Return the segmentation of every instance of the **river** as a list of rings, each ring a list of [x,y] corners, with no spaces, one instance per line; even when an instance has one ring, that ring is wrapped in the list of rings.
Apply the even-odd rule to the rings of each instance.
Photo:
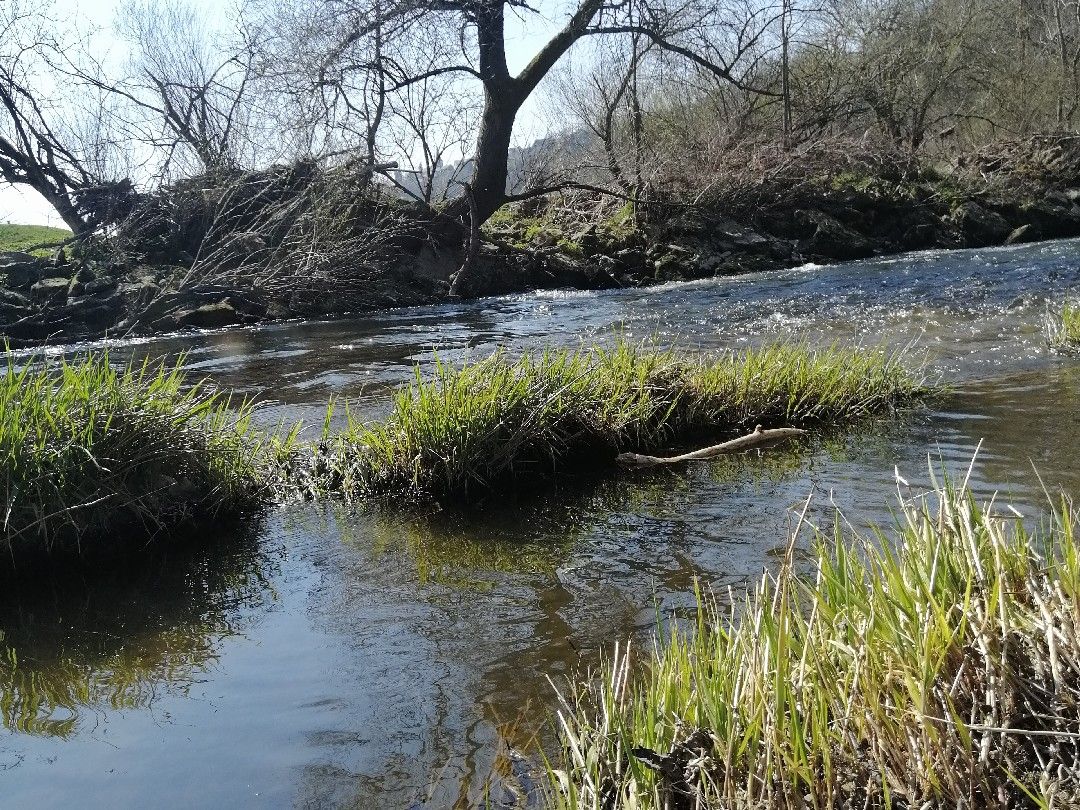
[[[215,525],[188,543],[149,550],[130,563],[92,575],[71,571],[0,582],[0,806],[442,808],[475,807],[494,773],[493,798],[500,801],[527,771],[515,751],[529,751],[556,703],[551,684],[595,665],[623,638],[647,638],[659,619],[689,608],[696,579],[717,591],[742,588],[774,560],[803,502],[813,494],[813,519],[830,525],[838,508],[854,524],[888,524],[899,472],[915,491],[928,485],[931,470],[971,475],[974,488],[1037,521],[1049,491],[1080,495],[1080,363],[1045,349],[1045,313],[1080,285],[1080,241],[970,251],[932,252],[641,289],[592,293],[555,291],[385,313],[326,323],[300,323],[116,344],[113,358],[184,354],[191,372],[263,401],[258,415],[267,425],[304,418],[320,428],[327,398],[349,399],[355,416],[376,418],[387,406],[389,391],[436,357],[457,363],[502,347],[511,352],[633,339],[708,351],[795,337],[806,342],[902,346],[953,392],[940,404],[802,453],[750,455],[572,485],[491,507],[481,515],[394,515],[327,504],[287,504],[244,526]]]

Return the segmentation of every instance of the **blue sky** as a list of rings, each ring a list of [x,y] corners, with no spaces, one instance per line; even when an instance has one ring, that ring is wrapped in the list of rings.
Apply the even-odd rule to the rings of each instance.
[[[543,9],[542,16],[530,15],[527,26],[510,14],[507,25],[507,57],[512,71],[516,72],[529,61],[565,17],[570,0],[540,0],[535,5]],[[81,27],[91,26],[102,31],[93,41],[100,44],[103,51],[117,51],[120,46],[108,36],[119,0],[55,0],[53,7],[57,18],[77,20]],[[48,204],[34,192],[22,189],[6,187],[0,189],[0,222],[31,224],[63,225]],[[519,115],[517,139],[527,142],[545,134],[545,124],[540,110],[539,97],[533,97]],[[220,7],[221,0],[189,0],[206,7],[208,12]]]

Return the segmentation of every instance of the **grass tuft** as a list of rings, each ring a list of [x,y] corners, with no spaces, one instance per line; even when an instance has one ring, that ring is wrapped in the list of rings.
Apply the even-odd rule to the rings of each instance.
[[[279,450],[277,439],[267,443],[250,429],[251,406],[247,403],[237,404],[200,382],[186,387],[179,367],[153,366],[148,362],[118,370],[102,355],[72,362],[37,360],[17,368],[10,356],[0,378],[0,536],[6,543],[49,548],[58,542],[98,541],[117,531],[135,530],[143,537],[197,515],[233,513],[258,503],[265,495],[267,475],[260,466]]]
[[[1078,515],[1068,502],[1060,505],[1042,531],[1031,535],[1014,516],[994,516],[966,491],[945,485],[929,499],[902,501],[894,536],[855,537],[850,529],[818,537],[817,568],[809,577],[794,574],[790,560],[776,574],[766,575],[738,607],[725,612],[703,597],[696,625],[675,627],[639,670],[625,649],[606,676],[564,694],[560,722],[563,753],[550,764],[546,803],[549,808],[833,808],[1074,807],[1080,802],[1080,550],[1076,531]]]
[[[503,352],[459,369],[438,362],[432,379],[424,380],[417,369],[415,381],[396,395],[389,418],[378,424],[350,423],[343,435],[323,439],[313,466],[317,488],[353,496],[465,501],[560,471],[609,465],[620,451],[657,451],[672,445],[767,426],[847,423],[915,402],[929,393],[921,378],[905,369],[899,355],[877,350],[830,348],[816,351],[803,346],[777,345],[707,358],[620,343],[611,349],[562,350],[510,359]]]
[[[1070,352],[1080,351],[1080,303],[1066,302],[1062,307],[1060,317],[1049,317],[1048,328],[1048,336],[1051,347],[1059,351]]]

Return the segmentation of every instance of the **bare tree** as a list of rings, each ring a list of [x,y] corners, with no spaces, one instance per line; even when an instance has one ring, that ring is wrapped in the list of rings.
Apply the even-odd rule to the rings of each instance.
[[[131,75],[126,80],[107,84],[107,89],[129,101],[139,116],[128,122],[161,157],[162,173],[166,175],[177,161],[181,172],[233,169],[254,162],[260,146],[252,134],[259,114],[254,105],[255,58],[258,51],[258,31],[241,15],[223,32],[211,29],[199,10],[183,0],[150,1],[129,0],[120,7],[116,30],[132,46]]]
[[[59,88],[64,82],[54,69],[54,62],[66,47],[54,34],[60,26],[43,10],[26,2],[11,2],[0,7],[0,178],[4,183],[28,187],[40,194],[78,237],[94,229],[96,222],[95,212],[80,204],[80,194],[87,190],[101,187],[106,180],[99,172],[103,163],[93,144],[80,142],[72,125],[74,108],[63,103]]]

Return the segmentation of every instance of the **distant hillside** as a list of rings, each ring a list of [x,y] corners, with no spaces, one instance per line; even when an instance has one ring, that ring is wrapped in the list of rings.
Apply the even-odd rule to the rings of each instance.
[[[47,226],[29,225],[0,224],[0,252],[17,251],[24,251],[30,247],[44,243],[57,242],[71,237],[71,232],[65,229]]]

